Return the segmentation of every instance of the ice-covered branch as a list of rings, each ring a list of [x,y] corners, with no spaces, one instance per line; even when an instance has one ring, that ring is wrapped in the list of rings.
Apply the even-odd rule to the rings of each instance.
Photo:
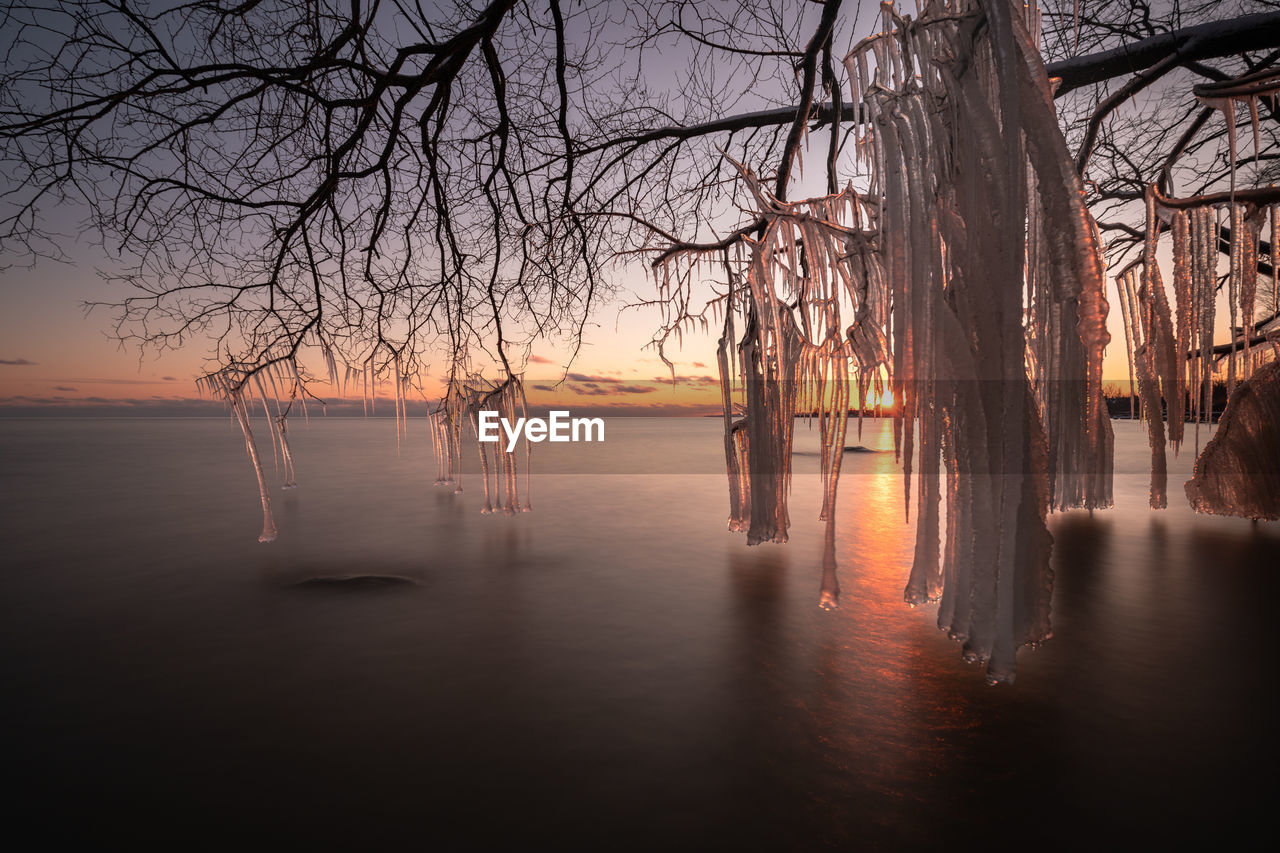
[[[1179,64],[1210,59],[1280,46],[1280,11],[1240,16],[1236,18],[1197,25],[1133,41],[1112,49],[1050,63],[1046,68],[1049,76],[1060,80],[1055,96],[1060,97],[1080,87],[1131,74],[1136,74],[1174,56]]]

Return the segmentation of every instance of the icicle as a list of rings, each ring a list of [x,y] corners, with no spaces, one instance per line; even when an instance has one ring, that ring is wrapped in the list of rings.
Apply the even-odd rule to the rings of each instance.
[[[1258,246],[1259,224],[1257,219],[1258,211],[1244,210],[1242,217],[1240,281],[1239,292],[1242,329],[1242,378],[1247,380],[1252,372],[1251,342],[1254,332],[1258,270]]]
[[[288,413],[280,414],[276,422],[285,471],[285,480],[282,488],[286,490],[296,489],[297,485],[294,465],[288,440]]]
[[[229,379],[222,379],[226,397],[244,435],[247,453],[254,468],[258,483],[263,513],[263,529],[258,538],[259,542],[271,542],[277,537],[277,531],[271,510],[269,490],[250,423],[250,419],[242,388],[232,386]]]
[[[1185,211],[1175,210],[1172,214],[1173,249],[1176,339],[1174,357],[1174,363],[1177,371],[1171,397],[1166,387],[1166,396],[1169,412],[1170,439],[1179,448],[1183,437],[1184,423],[1187,416],[1188,356],[1193,318],[1192,281],[1191,277],[1192,259],[1190,222]]]
[[[532,444],[526,437],[524,441],[525,453],[525,502],[520,512],[531,512],[531,486],[530,482],[531,466],[531,448]],[[518,387],[521,416],[527,420],[528,416],[527,408],[527,399],[522,382]]]
[[[261,402],[264,415],[267,421],[272,440],[273,460],[273,470],[278,476],[279,470],[279,454],[277,449],[278,439],[275,427],[276,419],[271,413],[268,403],[268,397],[261,378],[262,374],[258,373],[253,377],[258,390],[259,398]],[[277,418],[279,408],[277,399]]]
[[[1129,291],[1127,277],[1131,271],[1127,271],[1116,277],[1117,293],[1122,313],[1122,324],[1125,337],[1126,356],[1129,373],[1129,387],[1130,419],[1135,421],[1137,417],[1136,370],[1136,334],[1133,324],[1135,313],[1129,301]]]
[[[1212,391],[1212,359],[1213,337],[1216,303],[1215,295],[1218,231],[1215,214],[1213,208],[1205,207],[1200,210],[1201,218],[1200,234],[1202,243],[1201,252],[1199,295],[1201,302],[1199,340],[1199,382],[1202,417],[1210,424],[1213,420]],[[1199,445],[1197,431],[1197,454]]]
[[[1229,345],[1227,391],[1229,396],[1233,392],[1236,385],[1237,361],[1237,343],[1238,295],[1242,288],[1244,274],[1243,267],[1246,241],[1244,233],[1244,210],[1242,204],[1229,204],[1231,235],[1229,247],[1230,268],[1228,279],[1229,333]]]
[[[728,304],[724,331],[719,341],[717,352],[717,362],[719,371],[724,429],[724,443],[730,499],[730,508],[728,528],[733,531],[746,531],[748,524],[750,495],[743,474],[743,454],[739,447],[739,433],[742,441],[746,442],[746,433],[738,429],[739,421],[735,421],[732,397],[732,375],[728,351],[734,340],[733,280],[730,276]]]
[[[489,471],[489,444],[476,441],[480,457],[481,476],[483,484],[484,504],[480,514],[489,514],[494,511],[493,498],[496,494],[497,486],[497,457],[495,448],[494,463],[494,493],[490,492]],[[477,412],[473,410],[472,419],[472,425],[478,434],[478,421]]]
[[[286,363],[291,372],[291,377],[294,383],[298,399],[302,408],[304,420],[309,423],[309,415],[306,402],[305,386],[298,368],[296,360],[291,358]]]
[[[839,606],[840,587],[838,579],[838,567],[835,550],[835,519],[833,515],[826,520],[824,532],[823,567],[822,580],[819,598],[819,607],[825,610],[834,610]]]
[[[395,412],[397,447],[397,456],[400,456],[404,417],[401,399],[402,386],[401,381],[401,366],[400,355],[396,353],[393,359],[393,388]]]
[[[1139,286],[1137,271],[1132,269],[1122,277],[1129,318],[1128,323],[1132,328],[1134,336],[1133,360],[1137,375],[1142,417],[1147,426],[1151,451],[1150,507],[1164,509],[1167,505],[1167,476],[1166,469],[1164,417],[1156,369],[1157,362],[1154,329],[1154,299],[1145,283]],[[1143,279],[1150,282],[1151,276],[1144,271]]]
[[[440,411],[429,412],[429,430],[432,443],[432,453],[437,465],[437,475],[433,485],[439,486],[446,484],[446,468],[447,460],[443,433],[445,421]]]

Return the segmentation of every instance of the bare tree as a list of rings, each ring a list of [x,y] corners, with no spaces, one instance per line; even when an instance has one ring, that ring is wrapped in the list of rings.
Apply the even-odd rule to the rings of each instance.
[[[1045,11],[1009,0],[929,0],[913,18],[884,3],[873,34],[855,42],[855,3],[689,3],[454,2],[445,7],[349,0],[134,5],[125,0],[8,4],[0,128],[7,179],[0,239],[34,254],[50,250],[39,228],[41,209],[74,197],[131,265],[136,294],[119,306],[119,335],[164,347],[206,335],[216,342],[211,385],[229,397],[257,466],[243,395],[247,381],[278,380],[306,344],[318,345],[333,376],[394,370],[398,398],[433,350],[449,359],[447,397],[431,428],[451,482],[462,421],[482,407],[521,408],[521,354],[534,339],[559,335],[579,343],[588,314],[610,289],[609,262],[639,253],[651,264],[666,319],[653,342],[718,319],[732,525],[754,541],[786,542],[792,421],[802,402],[820,411],[827,542],[821,603],[835,606],[834,512],[853,371],[862,409],[868,383],[888,373],[899,408],[893,434],[904,463],[904,507],[911,507],[913,447],[919,447],[916,554],[905,597],[912,603],[940,599],[939,621],[997,681],[1014,678],[1016,648],[1049,637],[1049,509],[1111,504],[1111,427],[1101,400],[1107,305],[1096,220],[1117,263],[1139,246],[1116,291],[1152,441],[1152,507],[1167,505],[1162,402],[1209,381],[1214,272],[1225,241],[1233,313],[1239,301],[1245,362],[1254,364],[1257,268],[1274,271],[1270,244],[1259,250],[1260,212],[1280,200],[1269,185],[1280,150],[1270,101],[1280,90],[1280,15],[1269,3],[1047,3]],[[822,145],[817,198],[791,200],[813,134]],[[1155,257],[1161,230],[1174,234],[1173,310]],[[510,513],[521,507],[513,456],[494,457]],[[266,541],[275,536],[266,484],[259,473]],[[735,378],[745,385],[743,414],[732,412]],[[476,381],[476,369],[497,368],[498,380]],[[1169,440],[1180,441],[1182,418],[1172,418]]]
[[[506,372],[539,335],[576,341],[592,308],[611,292],[610,260],[652,246],[727,245],[760,227],[734,218],[751,204],[721,150],[768,178],[778,198],[786,200],[805,135],[834,125],[821,160],[829,192],[851,179],[848,128],[858,106],[844,103],[845,74],[839,62],[859,22],[858,3],[651,3],[457,2],[438,4],[320,0],[162,3],[101,0],[58,2],[6,2],[0,134],[5,171],[2,243],[7,253],[58,254],[41,225],[50,206],[79,203],[122,260],[134,293],[117,306],[118,334],[159,348],[212,339],[210,370],[233,368],[243,376],[316,343],[348,364],[390,366],[414,375],[434,353]],[[1143,183],[1166,175],[1169,190],[1208,191],[1226,180],[1223,127],[1187,132],[1206,123],[1186,84],[1226,79],[1273,66],[1278,22],[1268,2],[1164,4],[1049,2],[1044,51],[1062,85],[1063,127],[1080,153],[1095,209],[1115,252],[1134,244]],[[1265,183],[1275,162],[1275,119],[1266,111],[1260,150],[1242,161]],[[677,319],[695,315],[693,294],[676,289]]]
[[[9,4],[5,12],[6,61],[3,127],[8,184],[4,238],[34,252],[55,250],[38,230],[42,209],[70,200],[84,204],[115,250],[128,259],[135,293],[118,306],[119,335],[164,348],[206,336],[215,340],[213,369],[233,368],[244,378],[268,364],[293,358],[304,344],[317,344],[353,364],[398,361],[402,371],[416,372],[433,344],[459,354],[485,347],[498,363],[533,336],[579,329],[597,296],[599,224],[559,213],[574,186],[572,153],[562,150],[570,86],[562,17],[557,3],[538,11],[514,2],[459,6],[429,14],[409,4],[202,2],[184,4],[82,3]],[[557,62],[526,75],[514,57],[555,55]],[[586,73],[601,61],[576,56],[577,73]]]

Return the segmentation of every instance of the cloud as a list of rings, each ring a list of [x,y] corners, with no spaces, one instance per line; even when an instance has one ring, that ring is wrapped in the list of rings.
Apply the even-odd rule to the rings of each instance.
[[[620,384],[623,380],[620,376],[592,375],[577,373],[569,373],[566,378],[571,381],[580,382],[610,384]],[[620,373],[620,371],[609,371],[607,372]]]
[[[678,376],[674,382],[669,376],[665,377],[661,376],[654,377],[653,381],[668,386],[675,384],[680,384],[698,386],[704,386],[719,385],[719,380],[708,375],[702,375],[698,376]]]
[[[58,391],[69,392],[73,392],[78,390],[77,388],[69,386],[55,386],[54,390]]]
[[[653,385],[626,385],[615,379],[604,379],[606,380],[591,381],[568,385],[568,388],[578,395],[589,396],[602,396],[626,394],[643,394],[650,393],[656,390]]]
[[[595,397],[650,394],[662,390],[670,391],[674,385],[669,377],[655,377],[653,382],[638,381],[633,377],[626,379],[616,376],[580,373],[569,373],[562,384],[540,384],[531,386],[539,391]],[[708,374],[688,377],[680,377],[676,384],[687,387],[700,388],[718,387],[719,381]]]
[[[555,362],[551,359],[536,355],[531,355],[529,358],[529,362],[533,364],[554,364]]]
[[[185,398],[111,398],[92,396],[79,398],[59,396],[37,397],[21,396],[0,397],[0,416],[9,417],[38,416],[42,417],[53,416],[179,416],[183,417],[204,416],[225,416],[226,406],[219,401]],[[57,390],[65,390],[70,386],[60,386]]]
[[[145,379],[93,378],[95,377],[74,377],[72,378],[65,378],[64,381],[88,384],[123,385],[156,384],[160,384],[161,380]]]
[[[571,373],[566,378],[575,384],[568,385],[569,390],[579,395],[594,396],[602,396],[616,394],[643,394],[654,390],[652,386],[623,384],[622,378],[597,375]]]
[[[178,381],[177,377],[169,376],[161,376],[162,381]]]
[[[27,360],[24,358],[20,358],[16,359],[0,359],[0,365],[11,366],[34,366],[38,363]]]
[[[700,362],[696,361],[692,363],[692,367],[699,368],[707,368],[707,364]]]

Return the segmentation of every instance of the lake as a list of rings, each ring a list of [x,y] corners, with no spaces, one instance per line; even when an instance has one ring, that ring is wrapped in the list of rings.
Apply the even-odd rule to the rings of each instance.
[[[5,543],[0,595],[6,801],[11,833],[100,849],[163,843],[168,849],[321,848],[744,850],[903,849],[982,845],[1059,849],[1139,830],[1149,845],[1268,829],[1276,788],[1278,525],[1192,514],[1181,492],[1193,464],[1191,446],[1170,463],[1170,510],[1147,509],[1147,443],[1141,424],[1116,420],[1116,509],[1054,515],[1054,639],[1020,655],[1017,684],[992,688],[935,624],[935,607],[908,608],[902,600],[914,539],[902,512],[902,478],[890,451],[846,454],[837,515],[842,607],[830,613],[817,608],[822,544],[815,436],[799,423],[790,544],[753,546],[726,530],[727,498],[718,419],[608,419],[605,444],[535,448],[531,514],[484,515],[476,476],[459,496],[437,486],[426,425],[413,420],[398,457],[394,420],[315,418],[290,427],[300,489],[272,494],[280,539],[263,546],[256,486],[237,427],[228,419],[0,420],[0,501]],[[847,442],[882,451],[892,445],[884,422],[871,421]]]

